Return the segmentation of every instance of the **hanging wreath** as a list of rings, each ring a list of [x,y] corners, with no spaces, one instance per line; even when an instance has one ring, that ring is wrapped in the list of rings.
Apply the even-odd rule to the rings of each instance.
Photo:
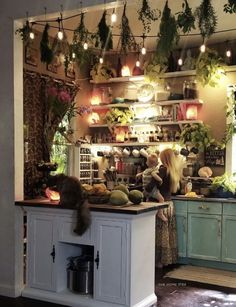
[[[142,23],[144,30],[144,32],[149,33],[151,29],[151,23],[154,21],[158,20],[161,15],[161,13],[159,9],[151,9],[150,4],[149,6],[148,0],[142,0],[142,4],[140,9],[138,11],[138,18]]]
[[[178,17],[177,16],[177,21],[178,27],[182,30],[184,34],[187,33],[191,32],[192,29],[195,29],[195,24],[194,26],[195,20],[195,18],[191,8],[190,9],[189,4],[187,0],[184,0],[183,4],[182,2],[182,8],[183,8],[182,12],[177,13]]]
[[[203,39],[208,38],[215,32],[217,25],[217,17],[214,9],[211,3],[211,0],[202,0],[202,1],[199,7],[197,7],[196,12],[196,17],[198,21],[198,26],[200,30],[201,36],[202,34]]]

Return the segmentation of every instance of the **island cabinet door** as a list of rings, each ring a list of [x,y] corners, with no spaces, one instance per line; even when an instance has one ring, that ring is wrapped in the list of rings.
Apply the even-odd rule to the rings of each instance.
[[[127,250],[127,223],[118,220],[98,219],[95,220],[95,228],[96,236],[94,252],[95,261],[94,270],[94,286],[95,294],[94,292],[95,299],[102,301],[126,305],[128,298],[128,285],[126,273],[128,269],[127,264],[128,259]]]
[[[188,215],[188,254],[187,252],[189,258],[194,258],[208,260],[221,261],[221,215],[202,214],[198,214],[190,213]]]
[[[177,238],[178,254],[179,257],[186,257],[187,255],[187,201],[181,201],[175,200],[174,202],[175,206],[176,216]]]
[[[55,229],[54,224],[54,216],[49,216],[37,214],[28,214],[28,224],[27,247],[27,286],[34,288],[49,290],[54,291],[56,287],[55,278],[55,272],[56,253],[57,247],[54,241],[54,233]]]
[[[235,243],[236,225],[236,204],[234,203],[224,203],[223,206],[223,214],[222,245],[222,261],[232,263],[236,263],[236,247]]]

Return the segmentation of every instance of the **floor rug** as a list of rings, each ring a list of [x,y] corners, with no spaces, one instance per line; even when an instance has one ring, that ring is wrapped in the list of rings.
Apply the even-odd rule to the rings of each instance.
[[[236,272],[214,269],[210,268],[200,267],[188,265],[183,265],[178,268],[171,271],[165,274],[164,278],[169,277],[169,278],[185,280],[193,281],[197,282],[210,284],[225,287],[236,288]]]

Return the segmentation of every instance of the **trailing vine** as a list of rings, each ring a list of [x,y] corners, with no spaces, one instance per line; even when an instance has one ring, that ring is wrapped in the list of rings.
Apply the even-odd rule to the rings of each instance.
[[[157,44],[156,53],[158,59],[160,63],[167,62],[169,56],[172,50],[174,49],[178,42],[179,38],[179,36],[177,28],[177,23],[174,16],[171,14],[171,10],[168,6],[168,0],[167,0],[164,8],[162,14],[159,32],[158,37],[159,35],[159,39]]]
[[[195,12],[196,16],[196,17],[198,21],[198,25],[200,30],[201,36],[202,34],[203,39],[208,38],[215,32],[217,25],[217,17],[214,9],[211,3],[211,0],[202,0],[202,1],[199,7],[198,6]]]
[[[190,9],[189,4],[187,0],[183,0],[185,1],[182,4],[182,8],[183,8],[182,12],[177,13],[178,17],[177,16],[177,21],[178,27],[182,30],[184,34],[187,33],[188,33],[193,29],[195,29],[195,18],[191,8]]]
[[[50,45],[48,32],[49,28],[50,27],[48,23],[46,23],[42,36],[42,38],[40,44],[41,62],[49,64],[52,62],[53,58],[53,53],[52,49]]]
[[[226,116],[227,122],[225,134],[223,139],[222,142],[225,146],[229,141],[231,141],[233,136],[236,132],[236,125],[235,121],[236,117],[236,92],[233,88],[227,100],[226,111]]]
[[[121,23],[121,35],[120,39],[121,45],[121,50],[126,56],[127,52],[127,51],[136,50],[137,48],[137,44],[135,40],[134,36],[131,30],[129,23],[129,21],[126,15],[126,4],[125,2],[124,6]]]
[[[154,21],[158,20],[161,15],[161,13],[159,9],[151,9],[150,4],[149,6],[148,0],[142,0],[142,4],[139,10],[138,11],[138,18],[142,23],[144,30],[144,32],[149,33],[151,29],[151,23]]]
[[[222,76],[222,74],[225,74],[224,63],[223,61],[216,51],[212,49],[207,48],[206,52],[200,54],[197,60],[196,65],[196,75],[197,79],[203,86],[208,85],[212,87],[215,87],[219,82]]]
[[[98,25],[98,30],[95,36],[96,41],[95,42],[95,47],[99,47],[99,45],[102,49],[109,50],[113,48],[113,44],[111,27],[107,25],[106,20],[107,11],[105,9]]]
[[[236,13],[236,0],[228,0],[228,3],[224,4],[224,11],[225,13],[229,13],[231,14]]]

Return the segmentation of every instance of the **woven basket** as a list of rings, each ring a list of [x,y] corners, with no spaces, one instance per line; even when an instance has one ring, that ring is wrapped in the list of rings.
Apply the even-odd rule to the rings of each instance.
[[[103,204],[108,203],[110,195],[89,195],[88,198],[88,202],[92,204]]]

